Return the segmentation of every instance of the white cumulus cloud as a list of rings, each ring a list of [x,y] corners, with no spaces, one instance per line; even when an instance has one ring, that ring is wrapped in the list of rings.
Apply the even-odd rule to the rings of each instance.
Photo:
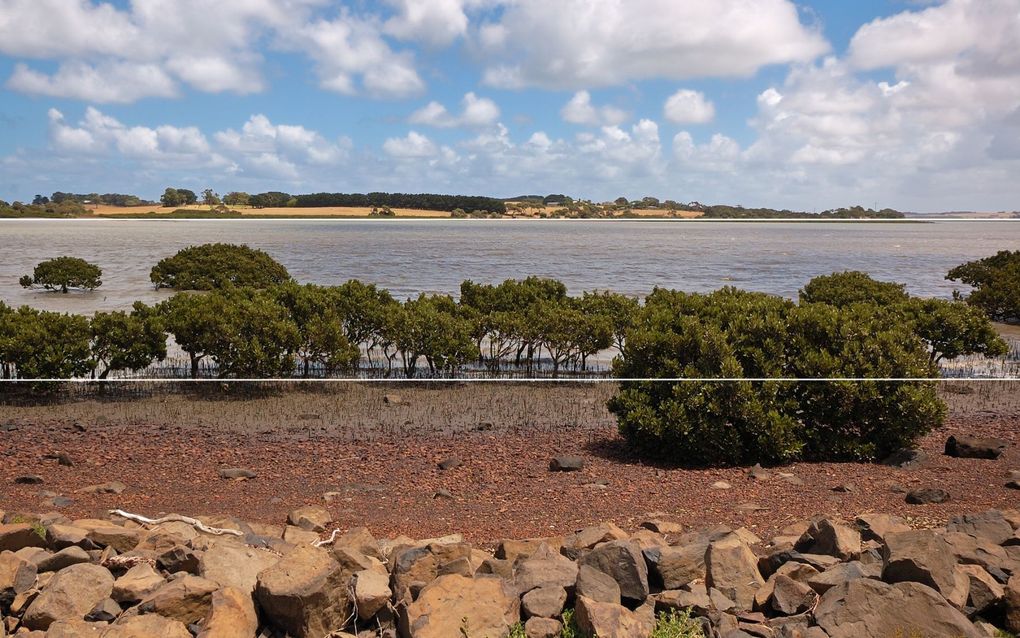
[[[620,124],[627,120],[628,115],[624,110],[611,106],[594,106],[589,92],[584,89],[575,93],[560,111],[562,119],[569,123],[593,126],[608,125],[612,126]]]
[[[409,123],[425,125],[442,128],[467,127],[481,127],[493,124],[497,121],[500,115],[500,110],[497,104],[489,98],[479,97],[474,92],[468,92],[462,100],[462,112],[456,116],[449,112],[441,103],[433,101],[413,113],[409,119]]]
[[[666,101],[664,107],[664,116],[671,122],[682,124],[702,124],[710,122],[714,119],[715,111],[713,103],[705,97],[703,93],[693,90],[681,89],[670,96]]]

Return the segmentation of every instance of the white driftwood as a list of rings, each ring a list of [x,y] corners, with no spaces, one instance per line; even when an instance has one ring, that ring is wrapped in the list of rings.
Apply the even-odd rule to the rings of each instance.
[[[119,509],[109,510],[111,514],[145,525],[156,525],[168,522],[182,522],[192,526],[199,531],[214,535],[225,535],[244,536],[242,532],[230,529],[209,527],[200,521],[196,519],[175,514],[171,514],[157,519],[153,519]]]
[[[322,540],[317,541],[313,543],[313,546],[320,547],[332,544],[341,530],[338,528],[334,529],[329,538]]]

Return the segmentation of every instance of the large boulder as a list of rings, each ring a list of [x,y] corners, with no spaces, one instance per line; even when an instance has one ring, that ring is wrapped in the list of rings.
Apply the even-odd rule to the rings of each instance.
[[[344,625],[348,614],[347,583],[342,569],[326,550],[308,546],[301,546],[293,550],[275,565],[258,574],[255,596],[267,621],[298,638],[319,638]]]
[[[612,577],[597,569],[583,564],[578,571],[576,582],[575,593],[578,597],[583,596],[593,601],[619,604],[621,600],[621,591],[619,585]]]
[[[549,548],[543,545],[529,558],[518,563],[514,570],[514,580],[517,590],[522,594],[526,593],[532,589],[545,586],[557,586],[572,590],[578,578],[578,564],[562,555],[555,553]]]
[[[757,559],[751,549],[734,534],[710,543],[706,553],[707,587],[717,589],[736,604],[739,609],[748,610],[752,608],[756,591],[765,584],[757,565]]]
[[[508,635],[511,626],[520,620],[520,600],[516,592],[502,579],[489,576],[471,578],[455,574],[450,574],[439,577],[421,590],[416,600],[404,609],[401,619],[403,634],[409,638],[447,638],[466,635],[472,638],[503,638]]]
[[[77,564],[64,569],[54,575],[46,588],[29,606],[23,618],[23,624],[31,630],[45,630],[54,622],[62,620],[80,620],[100,602],[111,596],[114,583],[113,575],[105,568],[91,564]]]
[[[582,597],[577,598],[574,619],[582,635],[621,638],[648,638],[655,626],[654,610],[648,606],[644,606],[637,611],[632,611],[622,605],[598,602]]]
[[[408,600],[410,587],[415,584],[419,586],[432,582],[439,574],[440,568],[462,559],[470,559],[473,550],[469,544],[461,542],[453,543],[432,543],[422,546],[409,546],[396,549],[391,555],[392,587],[397,600]],[[361,568],[370,567],[366,562]]]
[[[803,553],[828,555],[844,560],[853,560],[859,557],[861,552],[861,537],[860,532],[840,522],[827,519],[823,519],[819,521],[813,521],[795,545],[796,550]]]
[[[1002,601],[1005,594],[1003,586],[998,582],[981,566],[963,564],[956,567],[957,571],[963,573],[968,579],[969,583],[967,604],[980,613],[996,605]]]
[[[706,576],[705,555],[708,542],[672,547],[664,547],[647,549],[643,552],[651,569],[651,577],[662,586],[664,590],[678,589],[693,581],[704,580]]]
[[[954,557],[949,545],[944,539],[931,530],[916,530],[889,534],[883,547],[883,580],[889,583],[908,582],[919,582],[932,588],[948,599],[957,587]]]
[[[772,609],[778,613],[787,616],[804,613],[812,608],[817,598],[816,592],[808,585],[783,574],[778,574],[775,578],[771,602]]]
[[[991,510],[978,514],[966,514],[954,517],[949,522],[946,528],[947,532],[968,534],[996,545],[1002,545],[1015,534],[1013,528],[1000,511]]]
[[[993,438],[985,438],[963,435],[952,435],[947,439],[945,447],[945,454],[952,457],[963,458],[989,459],[993,460],[999,458],[1009,445],[1005,440]]]
[[[117,602],[133,604],[148,597],[166,584],[165,578],[157,572],[153,567],[146,563],[141,563],[131,568],[123,575],[116,579],[111,597]]]
[[[91,562],[91,557],[82,547],[70,546],[43,558],[37,562],[37,568],[40,573],[51,572],[56,572],[74,564],[85,563]]]
[[[26,547],[46,547],[46,541],[44,535],[40,535],[34,527],[26,523],[16,523],[14,524],[0,525],[0,552],[5,551],[10,551],[14,552],[22,549]]]
[[[355,602],[359,618],[365,620],[372,618],[390,602],[392,594],[389,584],[388,574],[377,570],[367,569],[358,572],[354,575],[353,586]]]
[[[198,562],[198,573],[203,577],[217,583],[222,587],[233,587],[250,593],[254,591],[259,573],[276,564],[280,559],[275,553],[251,547],[233,539],[221,538],[210,544],[202,553]]]
[[[37,566],[10,551],[2,551],[0,555],[0,606],[5,602],[10,602],[18,594],[28,591],[35,583],[37,575]]]
[[[978,638],[983,636],[968,619],[931,588],[916,582],[901,582],[892,585],[871,579],[856,579],[831,589],[822,597],[814,612],[816,623],[832,638],[847,638],[907,636],[942,636],[960,638]]]
[[[1006,629],[1011,632],[1020,633],[1020,573],[1013,575],[1009,580],[1005,589]]]
[[[630,541],[620,540],[600,544],[580,559],[579,565],[592,567],[612,577],[619,585],[622,598],[642,602],[649,594],[648,574],[645,560],[638,546]]]
[[[202,622],[198,638],[254,638],[258,629],[258,618],[250,592],[233,587],[225,587],[213,593],[208,613]]]
[[[217,583],[197,576],[186,575],[169,582],[160,587],[143,599],[140,603],[138,609],[147,613],[156,613],[167,618],[173,619],[188,625],[199,621],[207,615],[211,606],[212,595],[219,587]]]
[[[863,540],[866,541],[872,541],[883,542],[886,535],[891,533],[910,531],[912,530],[901,517],[884,514],[876,514],[864,514],[857,517],[855,522]]]

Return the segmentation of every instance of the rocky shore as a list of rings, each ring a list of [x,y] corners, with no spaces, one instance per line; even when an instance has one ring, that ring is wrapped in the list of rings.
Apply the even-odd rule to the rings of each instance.
[[[191,518],[173,515],[150,519],[117,510],[103,518],[70,520],[58,514],[0,513],[0,636],[40,637],[171,638],[355,637],[451,638],[591,636],[629,638],[772,638],[960,637],[1009,636],[1020,629],[1020,510],[995,510],[957,516],[940,529],[913,529],[895,516],[867,513],[848,521],[822,517],[791,524],[774,538],[763,541],[746,528],[691,529],[669,520],[651,519],[628,531],[608,522],[556,537],[501,541],[491,553],[466,542],[457,534],[434,539],[376,538],[365,528],[337,529],[325,507],[305,506],[291,512],[279,525],[248,523],[231,517]]]

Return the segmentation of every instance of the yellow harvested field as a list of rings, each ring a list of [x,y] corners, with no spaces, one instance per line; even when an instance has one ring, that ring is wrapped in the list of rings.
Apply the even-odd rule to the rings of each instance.
[[[257,209],[246,207],[235,207],[231,209],[244,216],[258,217],[263,216],[297,216],[306,217],[310,216],[335,217],[368,217],[373,209],[365,207],[332,207],[310,208],[292,208],[286,207]],[[164,208],[157,206],[120,207],[104,205],[89,208],[97,215],[119,215],[144,214],[152,212],[159,213],[167,213],[177,209]],[[392,210],[397,217],[424,217],[437,218],[450,217],[450,213],[446,211],[406,209],[397,208]],[[182,209],[209,212],[209,206],[192,205],[179,208]]]

